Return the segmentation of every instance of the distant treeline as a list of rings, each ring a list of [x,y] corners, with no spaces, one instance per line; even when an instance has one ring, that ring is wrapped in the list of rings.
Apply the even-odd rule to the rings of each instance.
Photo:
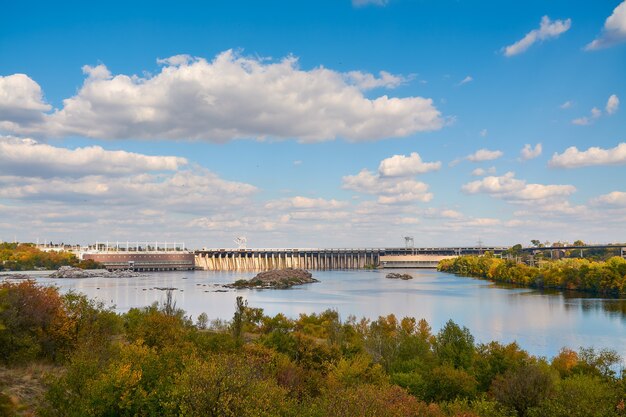
[[[343,322],[334,310],[290,319],[283,315],[267,316],[238,297],[234,316],[230,322],[210,321],[204,313],[194,321],[175,305],[169,292],[164,303],[119,314],[77,294],[60,295],[55,288],[40,287],[30,281],[0,284],[0,416],[37,415],[45,417],[120,416],[233,416],[352,417],[356,416],[489,417],[516,417],[625,416],[626,376],[615,372],[621,358],[614,352],[582,349],[577,352],[565,348],[551,361],[530,355],[516,344],[476,343],[469,330],[450,321],[436,333],[425,320],[388,316],[372,320],[349,318]],[[3,372],[13,375],[22,370],[23,378],[2,378]],[[34,374],[45,363],[50,372]]]
[[[438,270],[461,275],[488,279],[497,282],[508,283],[537,288],[547,288],[582,291],[603,295],[626,297],[626,260],[620,257],[613,257],[603,262],[597,262],[584,259],[563,259],[552,261],[541,261],[538,266],[529,266],[525,264],[493,257],[489,253],[484,256],[463,256],[444,260],[439,263]]]
[[[62,251],[59,252],[55,251],[45,252],[40,250],[33,244],[4,243],[0,243],[0,270],[22,271],[40,269],[54,270],[62,266],[73,266],[85,269],[94,269],[103,268],[102,265],[92,260],[80,261],[73,253]]]

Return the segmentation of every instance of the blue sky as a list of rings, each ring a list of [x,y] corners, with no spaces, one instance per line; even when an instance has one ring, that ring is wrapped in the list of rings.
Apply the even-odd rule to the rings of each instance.
[[[626,219],[626,119],[619,102],[626,94],[626,2],[523,1],[337,1],[188,2],[184,5],[161,2],[110,2],[105,5],[66,1],[62,4],[7,2],[0,17],[0,210],[0,239],[80,241],[141,239],[185,240],[192,246],[231,246],[234,235],[247,235],[251,246],[291,247],[400,246],[402,235],[414,235],[418,246],[472,244],[480,238],[489,244],[511,244],[533,240],[625,241]],[[531,151],[523,158],[521,152],[526,144]]]

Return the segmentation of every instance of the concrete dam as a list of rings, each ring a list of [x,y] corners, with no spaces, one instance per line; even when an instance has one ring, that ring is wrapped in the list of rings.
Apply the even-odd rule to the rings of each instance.
[[[300,268],[312,270],[329,270],[379,268],[436,268],[440,260],[466,254],[480,254],[488,251],[499,255],[509,247],[455,247],[453,248],[368,248],[352,249],[348,248],[336,249],[204,249],[195,251],[195,264],[197,269],[216,271],[258,271],[287,268]]]

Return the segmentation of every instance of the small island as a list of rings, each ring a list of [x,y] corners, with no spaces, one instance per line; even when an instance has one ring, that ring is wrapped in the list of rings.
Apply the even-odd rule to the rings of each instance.
[[[256,289],[286,289],[298,285],[319,282],[317,279],[313,278],[311,273],[302,269],[298,269],[286,268],[288,269],[274,270],[259,273],[253,278],[249,280],[242,279],[236,281],[232,284],[223,285],[227,288],[241,289],[245,288]]]
[[[390,273],[386,275],[386,278],[391,279],[397,279],[408,280],[413,279],[413,276],[409,274],[394,273]]]
[[[57,271],[49,275],[50,278],[70,278],[74,279],[83,278],[97,278],[101,277],[110,278],[130,278],[143,276],[143,274],[129,270],[119,270],[109,271],[105,269],[100,269],[88,270],[76,267],[68,266],[61,266]]]

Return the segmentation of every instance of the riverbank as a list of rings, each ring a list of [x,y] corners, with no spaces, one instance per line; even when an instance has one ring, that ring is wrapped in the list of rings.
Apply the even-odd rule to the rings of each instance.
[[[63,266],[67,266],[78,267],[82,269],[100,269],[104,266],[91,260],[83,261],[79,260],[73,253],[62,251],[58,252],[54,251],[47,252],[39,250],[34,244],[26,243],[5,243],[0,243],[0,272],[9,272],[39,270],[54,271]]]
[[[530,266],[486,255],[487,256],[461,256],[456,258],[443,260],[439,263],[438,271],[476,278],[486,279],[494,282],[512,284],[530,288],[568,290],[588,293],[596,296],[626,298],[626,260],[620,257],[613,257],[606,261],[595,262],[584,259],[564,259],[553,261],[544,261],[538,266]]]

